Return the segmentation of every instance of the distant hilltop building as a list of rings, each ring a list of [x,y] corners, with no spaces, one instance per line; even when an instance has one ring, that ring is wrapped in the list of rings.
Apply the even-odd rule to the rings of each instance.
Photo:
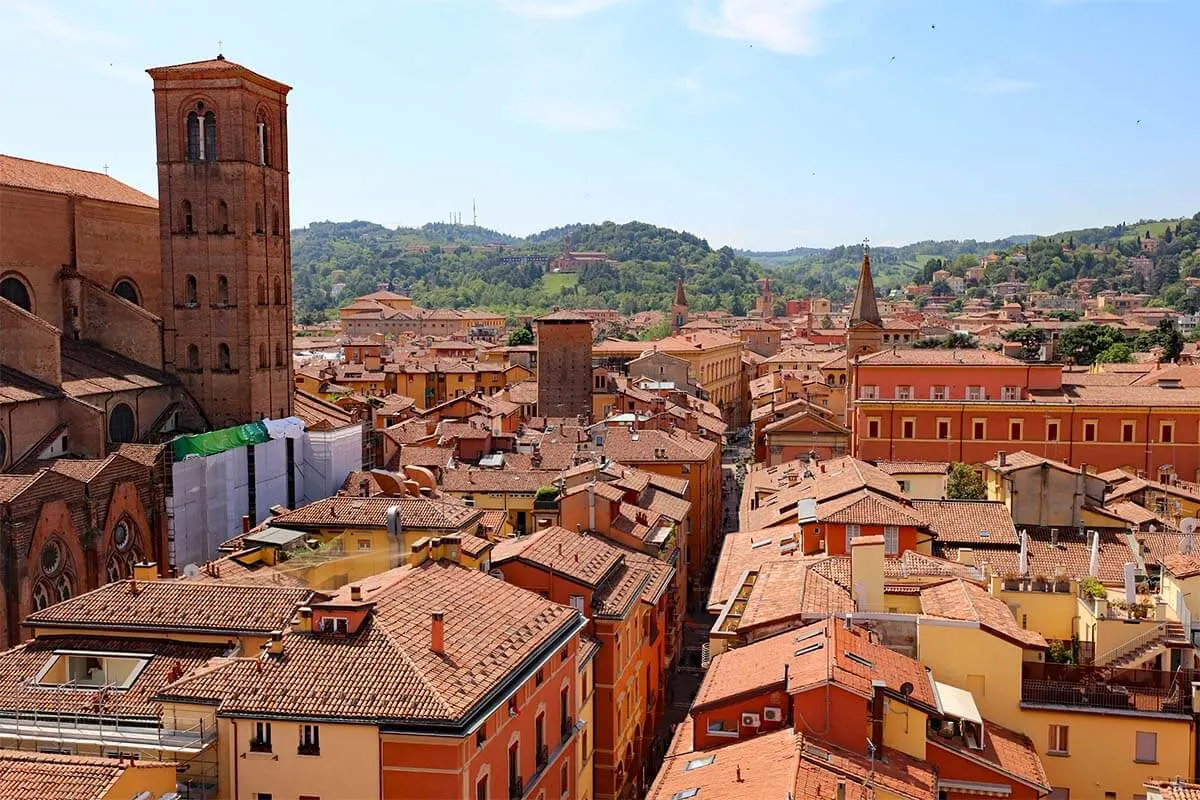
[[[603,263],[609,261],[608,254],[602,251],[575,251],[571,250],[572,236],[568,233],[564,239],[564,246],[562,254],[552,260],[549,265],[549,271],[554,272],[575,272],[587,264]]]

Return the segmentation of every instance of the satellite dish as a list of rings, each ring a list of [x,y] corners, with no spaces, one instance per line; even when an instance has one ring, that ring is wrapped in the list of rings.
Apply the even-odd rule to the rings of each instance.
[[[905,681],[899,688],[901,694],[906,697],[912,694],[914,690],[914,685],[910,682]]]
[[[188,563],[183,569],[183,576],[186,578],[196,578],[200,573],[200,569],[195,563]]]
[[[1197,526],[1197,518],[1186,518],[1180,521],[1180,530],[1183,535],[1190,536],[1195,534]]]

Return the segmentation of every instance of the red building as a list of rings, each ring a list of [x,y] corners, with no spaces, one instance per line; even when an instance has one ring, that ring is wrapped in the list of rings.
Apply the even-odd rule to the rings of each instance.
[[[940,460],[982,464],[998,452],[1022,450],[1077,466],[1085,465],[1098,471],[1121,468],[1155,477],[1175,475],[1190,481],[1200,478],[1200,407],[1194,390],[1183,387],[1179,377],[1165,375],[1155,383],[1132,386],[1105,385],[1088,374],[1065,373],[1058,364],[1030,364],[991,351],[973,350],[892,349],[859,357],[851,366],[853,388],[852,453],[864,460]]]

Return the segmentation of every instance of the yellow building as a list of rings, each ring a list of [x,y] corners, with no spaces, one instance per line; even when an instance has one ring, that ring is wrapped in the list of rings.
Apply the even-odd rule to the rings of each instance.
[[[133,798],[148,800],[175,796],[176,772],[174,763],[147,761],[127,761],[123,759],[80,756],[59,753],[0,750],[0,798],[36,798],[42,800],[126,800]]]
[[[720,408],[726,421],[736,425],[743,425],[748,419],[748,398],[741,396],[740,385],[743,343],[723,333],[709,330],[682,333],[682,334],[651,342],[633,342],[610,339],[593,346],[593,357],[608,366],[621,367],[645,353],[655,351],[678,357],[688,362],[690,376],[701,385],[708,394],[708,398]]]
[[[378,574],[403,564],[416,543],[422,540],[457,540],[463,564],[476,569],[487,562],[492,544],[477,535],[483,511],[447,497],[377,496],[368,497],[336,496],[272,517],[266,525],[242,538],[242,552],[230,557],[245,564],[258,557],[281,572],[298,576],[307,585],[316,588],[334,588]],[[399,485],[391,488],[404,491]]]
[[[553,488],[560,475],[559,471],[534,469],[529,470],[464,468],[445,471],[442,476],[442,489],[447,495],[457,498],[480,512],[503,511],[509,527],[518,534],[530,533],[550,525],[558,524],[559,516],[557,494],[539,501],[536,496],[543,487]]]

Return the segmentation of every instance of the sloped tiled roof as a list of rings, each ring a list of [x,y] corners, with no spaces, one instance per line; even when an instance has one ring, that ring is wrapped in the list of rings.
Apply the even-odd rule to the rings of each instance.
[[[951,750],[967,760],[981,762],[1003,773],[1039,788],[1040,792],[1050,792],[1050,783],[1043,764],[1031,739],[1024,734],[1006,728],[988,720],[985,726],[982,749],[970,748],[960,737],[946,738],[932,735],[927,738],[930,744]]]
[[[492,554],[492,565],[500,566],[508,560],[517,559],[542,566],[551,567],[558,573],[569,577],[594,588],[619,565],[622,559],[623,551],[599,537],[573,532],[559,526],[552,526],[528,536],[514,538],[498,543]]]
[[[943,618],[978,622],[981,627],[1023,647],[1043,649],[1048,646],[1045,638],[1040,634],[1020,627],[1007,605],[1001,600],[975,584],[958,579],[922,589],[920,597],[922,613]]]
[[[285,627],[299,605],[308,599],[311,593],[309,589],[281,586],[203,584],[184,580],[126,581],[112,583],[37,611],[27,617],[27,624],[38,627],[83,627],[96,630],[121,630],[198,631],[229,634],[246,633],[266,634]]]
[[[157,209],[158,205],[155,198],[102,173],[72,168],[0,154],[0,185],[67,195],[73,195],[95,200]]]
[[[0,796],[8,800],[109,800],[111,791],[127,770],[165,770],[168,775],[175,773],[175,765],[160,762],[128,761],[122,759],[13,750],[0,750]]]
[[[184,672],[200,667],[211,659],[222,656],[229,650],[229,644],[204,644],[177,642],[159,638],[126,638],[68,635],[64,636],[43,636],[26,642],[0,654],[0,711],[75,712],[97,701],[97,692],[93,689],[70,689],[58,686],[36,687],[35,679],[58,651],[80,651],[139,654],[153,656],[126,690],[109,692],[104,699],[104,711],[113,716],[144,718],[156,716],[161,708],[155,697],[177,669]]]
[[[219,713],[257,713],[419,725],[462,725],[524,666],[530,657],[557,641],[565,643],[582,621],[579,612],[487,575],[446,562],[426,562],[417,567],[402,567],[361,583],[365,602],[374,605],[369,621],[353,635],[289,633],[283,636],[283,657],[238,659],[183,679],[164,692],[164,696],[219,702]],[[444,614],[444,654],[430,649],[430,615],[436,611]]]
[[[386,527],[388,510],[393,507],[399,508],[400,522],[406,528],[457,531],[468,527],[477,520],[481,512],[451,497],[356,497],[337,496],[318,501],[275,517],[271,524],[282,527],[330,526],[365,527]]]
[[[948,500],[913,500],[913,507],[925,517],[931,530],[942,544],[984,542],[994,544],[1019,544],[1017,532],[1010,513],[1003,502],[991,501]]]

